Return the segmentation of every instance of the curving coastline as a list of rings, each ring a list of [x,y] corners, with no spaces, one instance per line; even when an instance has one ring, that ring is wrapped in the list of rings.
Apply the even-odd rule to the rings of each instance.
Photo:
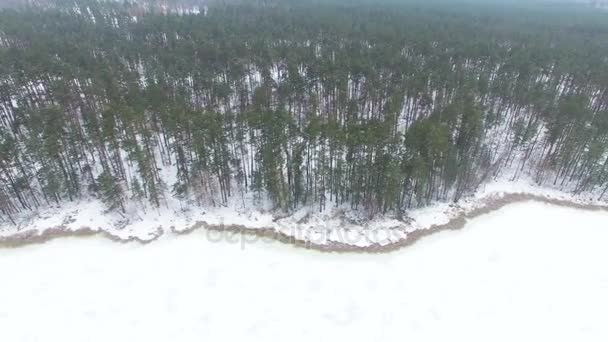
[[[321,244],[309,241],[289,235],[272,228],[253,228],[242,225],[212,225],[205,222],[198,222],[183,230],[177,230],[171,227],[170,233],[177,235],[186,235],[202,229],[219,232],[227,232],[262,239],[270,239],[299,248],[303,248],[322,252],[337,253],[389,253],[410,246],[425,237],[446,230],[458,230],[464,228],[468,220],[496,211],[510,204],[531,201],[571,208],[596,211],[608,211],[608,205],[580,203],[572,200],[558,199],[536,194],[524,193],[506,193],[501,196],[489,196],[479,200],[471,210],[463,210],[453,217],[447,223],[433,225],[424,229],[420,229],[407,233],[407,237],[384,245],[376,244],[365,246],[358,246],[340,242],[331,241]],[[88,237],[99,236],[121,244],[136,242],[143,245],[151,243],[167,234],[159,227],[151,239],[144,239],[134,236],[122,238],[103,230],[96,230],[86,227],[75,229],[68,229],[62,225],[41,231],[28,230],[0,238],[0,248],[18,248],[30,245],[41,244],[55,239],[67,237]]]

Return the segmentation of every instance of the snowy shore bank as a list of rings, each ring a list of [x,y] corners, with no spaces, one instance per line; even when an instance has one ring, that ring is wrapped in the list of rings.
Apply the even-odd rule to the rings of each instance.
[[[60,237],[100,235],[114,241],[123,243],[134,242],[146,244],[165,236],[188,234],[200,229],[207,230],[209,234],[240,234],[240,243],[248,243],[260,239],[268,239],[322,251],[347,252],[351,251],[372,252],[387,252],[409,246],[423,237],[440,231],[459,229],[465,226],[467,220],[499,209],[508,204],[525,201],[536,201],[556,205],[589,210],[608,210],[608,203],[600,201],[589,195],[575,196],[565,192],[548,188],[535,186],[525,182],[497,181],[483,186],[473,195],[463,199],[457,203],[436,203],[424,208],[408,211],[406,217],[399,219],[392,217],[378,217],[371,220],[360,220],[356,212],[337,207],[318,213],[311,209],[303,209],[285,217],[275,217],[272,212],[231,206],[196,212],[165,209],[134,219],[128,220],[105,213],[102,205],[96,201],[76,203],[60,208],[52,208],[28,218],[15,225],[0,226],[0,247],[18,247],[30,244],[41,243]]]

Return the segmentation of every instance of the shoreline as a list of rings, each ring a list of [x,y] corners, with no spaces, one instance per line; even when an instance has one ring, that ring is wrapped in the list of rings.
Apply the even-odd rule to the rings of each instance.
[[[225,232],[262,239],[267,239],[296,247],[327,253],[363,253],[374,254],[394,252],[412,245],[427,236],[444,231],[464,229],[468,220],[496,211],[510,204],[532,201],[569,208],[594,211],[608,211],[608,204],[604,205],[578,202],[573,200],[552,198],[548,196],[528,193],[505,193],[499,196],[488,196],[474,201],[471,210],[464,209],[442,224],[434,224],[428,227],[408,232],[406,237],[383,245],[376,243],[365,246],[359,246],[342,242],[330,241],[326,243],[316,243],[290,235],[275,229],[266,227],[254,228],[241,225],[215,225],[200,221],[183,230],[177,230],[171,226],[169,232],[165,232],[159,227],[150,239],[144,239],[134,236],[123,238],[104,230],[96,230],[86,227],[75,229],[69,229],[64,226],[50,228],[40,232],[36,230],[28,230],[11,235],[0,237],[0,249],[14,249],[43,243],[60,238],[73,237],[91,237],[98,236],[118,243],[125,244],[134,242],[144,245],[157,241],[161,237],[171,234],[178,236],[187,235],[200,230],[219,232]]]

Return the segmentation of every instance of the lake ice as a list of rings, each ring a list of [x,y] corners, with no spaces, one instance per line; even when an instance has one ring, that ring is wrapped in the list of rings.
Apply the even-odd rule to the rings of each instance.
[[[5,341],[254,341],[542,341],[608,341],[608,212],[586,211],[530,202],[510,205],[498,211],[470,220],[463,230],[441,232],[425,238],[410,247],[388,254],[329,254],[261,241],[244,244],[217,239],[200,230],[186,236],[168,236],[148,245],[120,244],[99,237],[58,239],[44,244],[12,249],[0,249],[0,340]]]

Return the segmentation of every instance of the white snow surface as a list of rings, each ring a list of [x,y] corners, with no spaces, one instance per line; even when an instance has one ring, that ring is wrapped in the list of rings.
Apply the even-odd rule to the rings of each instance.
[[[511,205],[469,221],[465,229],[434,234],[405,249],[388,254],[352,254],[322,253],[267,241],[243,243],[234,235],[210,236],[209,231],[199,230],[184,236],[164,236],[149,245],[133,243],[121,244],[99,237],[58,239],[43,244],[11,249],[0,249],[0,333],[3,341],[101,341],[452,341],[608,341],[608,269],[605,264],[608,259],[608,213],[604,211],[587,211],[532,202]]]
[[[342,207],[329,203],[323,212],[319,212],[316,205],[307,206],[287,216],[279,216],[271,210],[271,204],[266,201],[258,201],[258,206],[251,192],[243,197],[235,195],[226,206],[197,207],[180,202],[174,198],[167,199],[162,207],[144,209],[131,203],[126,215],[108,212],[100,200],[94,199],[71,202],[27,213],[20,217],[17,226],[7,222],[0,224],[0,238],[33,231],[38,235],[49,229],[58,228],[70,231],[86,228],[106,232],[113,236],[124,240],[134,238],[144,241],[154,240],[159,236],[188,230],[199,223],[216,226],[237,226],[252,229],[271,229],[316,245],[336,243],[361,247],[382,246],[407,239],[407,234],[417,230],[426,229],[447,223],[453,219],[485,205],[490,201],[509,194],[528,194],[583,204],[607,205],[606,201],[598,201],[595,194],[583,194],[578,196],[545,186],[539,186],[524,178],[516,181],[496,180],[480,187],[477,192],[455,203],[437,202],[423,208],[407,211],[405,220],[399,220],[392,216],[378,216],[369,221],[361,211],[352,210],[348,205]]]

